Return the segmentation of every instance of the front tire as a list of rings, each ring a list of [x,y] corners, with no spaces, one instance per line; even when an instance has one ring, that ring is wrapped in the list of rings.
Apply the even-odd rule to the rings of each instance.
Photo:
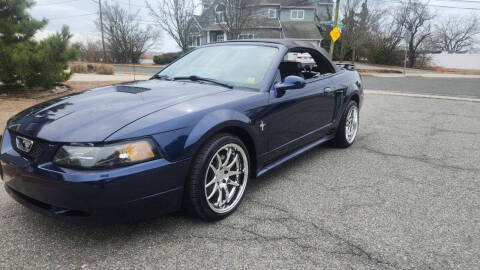
[[[249,176],[250,163],[248,151],[244,144],[238,137],[228,134],[220,134],[209,140],[201,149],[194,159],[189,177],[186,186],[186,199],[188,209],[194,214],[207,221],[213,221],[223,219],[235,211],[238,207],[243,199],[248,182]]]
[[[337,147],[346,148],[351,146],[354,142],[356,138],[358,132],[359,124],[359,108],[357,102],[352,100],[348,104],[345,111],[340,123],[339,127],[338,127],[336,136],[334,139],[334,143]]]

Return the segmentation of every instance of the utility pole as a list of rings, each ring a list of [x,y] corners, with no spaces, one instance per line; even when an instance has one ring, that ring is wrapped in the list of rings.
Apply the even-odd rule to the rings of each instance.
[[[405,33],[404,37],[405,47],[404,64],[403,69],[403,73],[405,77],[406,75],[407,57],[407,54],[409,46],[409,41],[411,34],[409,30],[406,30]]]
[[[130,56],[132,64],[133,64],[133,69],[134,81],[136,81],[136,72],[134,59],[133,50],[133,39],[134,38],[130,37],[131,54]],[[131,16],[131,0],[129,0],[129,16]]]
[[[101,29],[102,44],[103,50],[103,59],[105,63],[107,62],[106,53],[104,37],[103,19],[102,8],[101,0],[98,0],[99,6],[100,19]]]
[[[336,0],[336,7],[334,22],[334,28],[337,27],[338,27],[339,8],[340,4],[340,0]],[[332,39],[330,47],[330,57],[332,61],[333,59],[334,47],[334,43],[335,43]]]

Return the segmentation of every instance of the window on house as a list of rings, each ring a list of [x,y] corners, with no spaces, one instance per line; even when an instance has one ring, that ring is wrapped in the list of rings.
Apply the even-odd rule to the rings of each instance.
[[[304,20],[304,10],[291,10],[291,20]]]
[[[196,36],[191,36],[189,39],[190,46],[192,47],[196,47],[201,46],[201,36],[195,35]]]
[[[254,34],[250,33],[246,33],[244,34],[240,34],[239,37],[240,40],[253,39],[254,39]]]
[[[223,42],[224,40],[224,34],[217,34],[216,38],[216,42]]]
[[[277,18],[277,10],[275,9],[268,9],[268,18],[273,18],[271,19]]]
[[[215,7],[215,23],[217,24],[226,22],[225,21],[225,15],[226,9],[224,5],[222,4],[220,4]]]

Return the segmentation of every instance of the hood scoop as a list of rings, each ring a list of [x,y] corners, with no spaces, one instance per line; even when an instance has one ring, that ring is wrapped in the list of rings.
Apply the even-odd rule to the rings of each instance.
[[[133,94],[136,94],[152,90],[153,89],[148,88],[131,86],[120,85],[115,87],[117,92],[121,92]]]

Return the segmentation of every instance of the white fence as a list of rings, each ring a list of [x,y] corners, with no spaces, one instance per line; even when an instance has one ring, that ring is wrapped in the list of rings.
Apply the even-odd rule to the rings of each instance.
[[[437,66],[445,68],[458,69],[469,69],[480,70],[480,54],[452,54],[443,53],[439,54],[430,54],[429,56],[431,59],[431,66]]]

